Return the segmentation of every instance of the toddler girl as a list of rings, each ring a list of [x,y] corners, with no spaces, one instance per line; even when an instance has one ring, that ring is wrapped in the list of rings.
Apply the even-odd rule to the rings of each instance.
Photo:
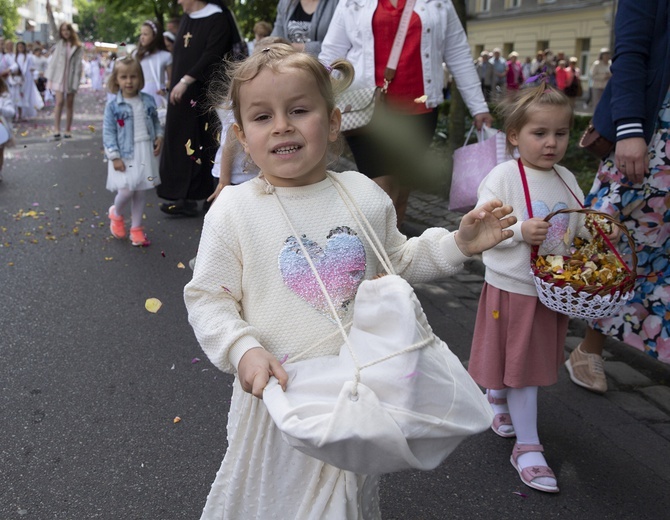
[[[15,107],[12,98],[5,80],[0,77],[0,163],[0,183],[3,179],[2,174],[2,170],[4,162],[4,148],[11,145],[13,142],[13,131],[11,122],[15,114]]]
[[[341,113],[336,109],[330,70],[310,54],[294,51],[290,45],[272,44],[236,65],[231,74],[229,98],[235,117],[234,132],[247,153],[262,172],[259,176],[238,186],[225,187],[206,215],[192,281],[185,287],[185,301],[196,336],[212,363],[225,372],[236,374],[228,422],[228,448],[209,495],[201,518],[336,519],[379,518],[378,477],[355,474],[329,465],[293,449],[283,439],[260,399],[271,375],[277,378],[284,389],[289,384],[282,363],[319,341],[323,343],[310,354],[316,356],[338,353],[342,341],[336,334],[322,341],[337,329],[320,294],[299,290],[313,280],[312,272],[295,246],[288,219],[306,243],[343,321],[351,320],[354,297],[359,284],[381,272],[381,266],[340,194],[347,193],[374,228],[397,273],[413,283],[455,273],[467,257],[510,236],[509,208],[494,200],[464,216],[458,234],[435,228],[410,241],[396,229],[396,217],[391,200],[375,183],[357,172],[334,173],[327,170],[328,146],[338,140]],[[349,63],[340,59],[331,66],[337,71],[336,92],[349,85],[354,70]]]
[[[537,427],[537,388],[557,382],[558,369],[564,360],[564,345],[569,317],[555,312],[540,303],[530,270],[531,246],[540,246],[540,254],[567,254],[575,234],[583,232],[583,218],[576,213],[556,215],[548,223],[543,220],[550,212],[565,208],[579,208],[584,196],[572,172],[557,164],[566,153],[573,114],[569,99],[562,93],[542,82],[537,86],[523,89],[500,105],[510,155],[517,148],[520,159],[507,161],[495,167],[482,182],[479,188],[479,205],[496,198],[513,207],[517,222],[512,228],[514,235],[483,254],[486,271],[476,321],[469,371],[475,381],[486,389],[495,414],[492,430],[500,436],[517,438],[510,461],[526,485],[545,492],[558,492],[557,480],[542,454]],[[524,176],[527,182],[528,198],[524,187]],[[532,212],[526,203],[531,200]]]
[[[153,97],[140,91],[144,83],[142,70],[138,61],[130,56],[117,61],[108,81],[107,88],[117,97],[106,104],[103,125],[103,142],[108,160],[107,190],[117,191],[114,203],[109,209],[110,229],[113,236],[119,240],[126,236],[123,213],[130,202],[131,219],[130,238],[133,246],[146,246],[150,245],[142,226],[142,218],[145,205],[145,190],[151,189],[160,183],[158,168],[158,160],[163,140],[163,131],[158,119],[156,106]]]

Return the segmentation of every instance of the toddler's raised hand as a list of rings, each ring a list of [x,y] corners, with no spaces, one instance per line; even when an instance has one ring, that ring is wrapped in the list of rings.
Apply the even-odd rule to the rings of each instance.
[[[491,200],[464,215],[459,226],[458,232],[455,236],[455,240],[458,247],[467,257],[493,247],[503,240],[510,238],[513,234],[512,230],[505,229],[516,223],[516,217],[510,215],[513,208],[509,205],[504,205],[500,200]]]
[[[522,236],[525,242],[531,245],[540,245],[546,239],[550,225],[550,223],[540,218],[535,217],[522,222],[521,228]]]
[[[273,376],[277,378],[283,390],[286,390],[286,385],[288,381],[288,375],[277,358],[260,346],[249,350],[242,357],[238,366],[238,375],[242,388],[256,397],[262,399],[263,391],[268,382],[270,377]]]

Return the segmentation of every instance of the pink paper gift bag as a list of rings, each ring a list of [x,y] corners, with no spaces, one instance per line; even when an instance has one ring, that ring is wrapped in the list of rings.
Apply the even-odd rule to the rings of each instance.
[[[453,171],[449,199],[449,210],[465,213],[474,208],[477,202],[477,190],[484,177],[498,164],[512,158],[506,153],[505,146],[506,139],[503,132],[485,127],[482,131],[477,132],[478,143],[468,144],[454,151]],[[473,126],[465,139],[467,143],[474,128]]]

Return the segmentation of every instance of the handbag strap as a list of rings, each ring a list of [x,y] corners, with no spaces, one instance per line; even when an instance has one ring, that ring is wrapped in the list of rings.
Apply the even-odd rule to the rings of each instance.
[[[384,73],[384,82],[383,91],[386,92],[395,75],[401,53],[408,30],[412,13],[417,0],[406,0],[401,17],[398,29],[395,36],[391,52]]]
[[[352,395],[357,396],[357,386],[360,381],[360,371],[364,369],[392,358],[424,347],[433,341],[434,333],[427,334],[425,330],[422,331],[426,337],[419,341],[405,348],[364,364],[360,363],[350,343],[346,329],[351,324],[343,325],[325,285],[320,276],[299,234],[293,225],[274,187],[266,180],[267,185],[266,192],[272,194],[301,250],[317,281],[344,341],[354,362],[355,375]],[[369,221],[346,188],[331,175],[327,174],[360,230],[365,237],[387,274],[395,274],[390,260],[381,242]],[[290,361],[294,362],[327,340],[333,338],[333,333],[314,345],[310,346]]]

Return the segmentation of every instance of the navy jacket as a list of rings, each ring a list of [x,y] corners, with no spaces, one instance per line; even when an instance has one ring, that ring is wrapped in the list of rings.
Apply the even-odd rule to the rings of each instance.
[[[631,137],[644,137],[648,144],[654,132],[660,108],[670,85],[670,24],[668,0],[619,0],[615,24],[615,33],[616,41],[611,70],[612,76],[594,113],[593,123],[598,132],[612,142]]]

